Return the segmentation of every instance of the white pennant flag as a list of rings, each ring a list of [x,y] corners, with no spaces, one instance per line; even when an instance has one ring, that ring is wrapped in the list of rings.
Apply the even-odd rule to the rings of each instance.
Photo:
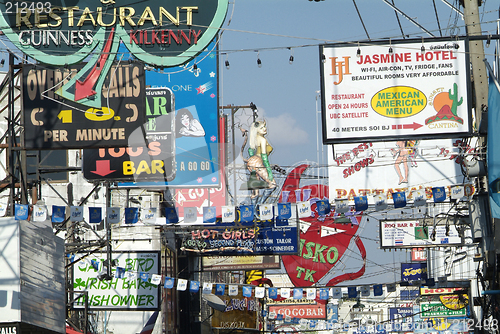
[[[315,300],[316,298],[316,289],[314,288],[307,288],[306,291],[306,299],[311,300]]]
[[[7,205],[3,203],[0,203],[0,217],[4,217],[6,213]]]
[[[222,206],[222,222],[234,222],[236,219],[235,206]]]
[[[335,212],[338,213],[345,213],[349,211],[350,209],[348,203],[348,199],[344,199],[339,198],[335,199]]]
[[[290,288],[281,288],[280,290],[280,294],[282,298],[290,298]]]
[[[126,271],[125,274],[125,279],[128,281],[135,280],[137,277],[137,272],[130,271]]]
[[[375,210],[378,211],[385,210],[387,207],[388,206],[387,201],[387,196],[388,195],[380,193],[382,194],[377,194],[373,196],[374,201],[375,205]]]
[[[331,294],[332,298],[337,299],[341,299],[342,297],[342,291],[340,287],[333,287],[331,290]]]
[[[141,212],[142,217],[141,218],[144,223],[152,224],[156,222],[157,214],[157,209],[155,208],[150,208],[148,209],[143,209]]]
[[[325,237],[327,236],[334,235],[336,234],[345,232],[346,230],[337,229],[329,227],[321,226],[321,237]]]
[[[370,286],[362,286],[360,287],[361,291],[361,296],[370,296]]]
[[[311,211],[311,206],[309,201],[301,201],[303,202],[298,202],[297,205],[298,214],[299,218],[304,218],[311,217],[312,212]]]
[[[39,205],[35,204],[33,207],[33,220],[38,222],[42,222],[46,220],[47,218],[47,209],[46,205]]]
[[[71,206],[70,209],[70,221],[73,222],[79,222],[83,221],[83,206]]]
[[[269,204],[260,204],[259,207],[260,220],[270,220],[274,218],[273,211],[273,205]]]
[[[186,290],[188,281],[185,279],[180,279],[179,277],[177,284],[177,290],[181,291],[185,291]]]
[[[116,224],[120,222],[120,208],[118,207],[108,207],[106,211],[107,224],[108,223],[113,224]]]
[[[229,285],[229,290],[228,295],[230,296],[234,296],[238,295],[238,285]]]
[[[197,220],[197,216],[198,212],[196,207],[185,207],[184,210],[184,222],[187,223],[195,223]]]
[[[204,281],[203,286],[202,293],[205,294],[211,294],[212,292],[213,287],[213,283],[205,282]]]
[[[458,200],[462,199],[465,195],[465,190],[464,186],[458,185],[451,188],[451,199]]]
[[[157,274],[152,274],[151,280],[151,284],[157,285],[161,283],[162,279],[162,276]]]
[[[412,197],[414,202],[414,206],[424,206],[426,203],[426,194],[425,189],[417,189],[419,190],[414,190],[412,193]]]
[[[309,228],[310,228],[311,224],[311,223],[306,222],[302,221],[300,221],[299,226],[300,230],[302,233],[306,233]]]
[[[255,287],[255,297],[258,298],[264,298],[265,292],[265,288],[263,287]]]

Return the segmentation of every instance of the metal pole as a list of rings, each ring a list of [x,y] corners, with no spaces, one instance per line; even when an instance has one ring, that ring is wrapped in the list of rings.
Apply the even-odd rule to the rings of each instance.
[[[236,160],[235,145],[235,133],[234,128],[235,124],[234,119],[234,114],[238,109],[237,107],[235,108],[231,108],[231,122],[232,136],[232,140],[233,170],[233,205],[237,205],[238,203],[237,199],[236,178],[236,163],[235,158]]]
[[[13,68],[14,58],[13,54],[9,52],[9,77],[8,100],[8,127],[9,137],[8,141],[9,145],[8,151],[9,155],[9,165],[10,183],[9,206],[9,215],[14,217],[14,204],[15,182],[15,165],[14,167],[15,159],[15,154],[14,150],[15,142],[14,105],[13,107],[14,101],[13,97],[14,85],[14,80],[13,76],[14,72]]]

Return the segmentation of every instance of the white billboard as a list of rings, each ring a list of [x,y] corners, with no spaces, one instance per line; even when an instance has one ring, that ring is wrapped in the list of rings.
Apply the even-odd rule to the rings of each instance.
[[[88,291],[88,306],[92,309],[133,310],[158,310],[160,291],[163,286],[163,281],[159,287],[151,282],[152,274],[160,274],[159,252],[124,252],[122,253],[112,253],[112,259],[117,261],[112,268],[112,273],[114,277],[110,280],[100,279],[100,275],[108,271],[104,265],[107,259],[107,253],[95,253],[88,256],[84,254],[76,254],[75,259],[83,258],[73,266],[74,279],[73,284],[76,299],[78,292]],[[73,304],[73,308],[85,308],[85,297],[79,297]],[[118,274],[115,270],[119,267],[124,269],[123,278],[117,278]]]
[[[382,248],[415,247],[438,246],[446,246],[462,244],[462,239],[456,229],[455,225],[446,226],[440,225],[434,228],[432,225],[428,226],[424,226],[421,220],[395,220],[391,221],[380,221],[380,239]]]
[[[380,44],[346,44],[326,45],[320,47],[322,84],[323,143],[328,144],[354,142],[362,140],[378,141],[394,139],[400,137],[410,138],[463,136],[471,132],[471,118],[467,78],[469,73],[466,44],[463,40],[452,41],[436,40],[430,42],[405,40]]]
[[[372,196],[379,193],[386,194],[390,205],[393,192],[405,191],[407,200],[411,200],[411,191],[423,188],[426,189],[428,202],[432,201],[431,187],[448,187],[453,185],[462,184],[466,181],[462,173],[465,157],[469,154],[473,154],[474,149],[461,139],[438,139],[434,140],[410,140],[386,142],[372,142],[368,141],[354,144],[338,144],[328,151],[329,175],[329,195],[330,199],[339,198],[347,198],[351,199],[356,196],[368,196],[369,203],[373,203]],[[461,155],[462,151],[466,155]]]

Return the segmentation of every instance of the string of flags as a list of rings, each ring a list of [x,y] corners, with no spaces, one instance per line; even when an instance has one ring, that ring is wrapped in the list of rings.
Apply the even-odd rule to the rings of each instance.
[[[162,281],[162,275],[145,272],[137,272],[128,270],[118,266],[115,270],[114,278],[119,279],[131,280],[140,279],[144,282],[158,286],[162,286],[166,289],[175,289],[179,291],[188,291],[192,293],[197,293],[201,290],[202,294],[214,294],[220,296],[237,296],[241,290],[243,297],[267,298],[275,300],[292,299],[298,300],[303,299],[315,300],[319,298],[321,300],[326,300],[330,297],[334,299],[340,299],[344,297],[342,287],[296,287],[292,288],[286,287],[265,287],[261,286],[224,283],[202,282],[195,280],[167,277]],[[397,283],[354,286],[347,287],[347,298],[370,297],[373,289],[373,296],[382,296],[384,293],[384,286],[387,293],[397,292]],[[103,271],[105,267],[99,260],[94,259],[89,261],[98,274]],[[425,285],[434,286],[434,280],[430,279]],[[68,255],[70,261],[74,261],[75,254]]]
[[[292,203],[288,202],[289,191],[282,191],[281,203],[269,204],[230,206],[221,206],[221,217],[218,220],[215,206],[203,206],[203,223],[232,223],[236,222],[253,224],[256,217],[263,221],[275,220],[280,221],[286,221],[292,217],[305,218],[316,215],[311,208],[315,203],[318,216],[328,215],[333,209],[329,199],[310,198],[311,189],[295,189],[296,201],[294,205],[297,210],[292,210]],[[158,216],[157,208],[145,208],[129,207],[124,209],[124,216],[123,220],[125,224],[134,224],[139,222],[156,224]],[[52,205],[51,223],[63,223],[68,219],[72,222],[79,222],[84,221],[84,206],[69,206],[69,217],[67,218],[66,206]],[[468,184],[450,187],[450,200],[458,201],[473,194],[474,190],[473,185]],[[47,205],[32,205],[31,217],[32,221],[45,221],[49,216]],[[121,207],[109,207],[105,209],[106,221],[113,225],[122,222]],[[426,206],[428,196],[425,188],[411,191],[411,197],[413,201],[413,207]],[[372,195],[375,211],[381,211],[390,208],[386,192]],[[336,213],[342,214],[353,210],[348,198],[335,198],[334,203],[334,209]],[[103,219],[103,207],[88,207],[89,224],[100,224]],[[402,208],[408,206],[408,200],[405,191],[392,192],[393,208]],[[30,204],[15,204],[15,220],[28,220],[30,216]],[[165,207],[165,224],[175,224],[180,222],[178,207]],[[183,223],[196,223],[198,218],[198,207],[184,207]],[[354,212],[366,211],[369,207],[368,196],[354,196]],[[447,195],[445,187],[432,187],[432,198],[434,203],[440,203],[446,201]],[[6,215],[6,205],[0,203],[0,217]]]

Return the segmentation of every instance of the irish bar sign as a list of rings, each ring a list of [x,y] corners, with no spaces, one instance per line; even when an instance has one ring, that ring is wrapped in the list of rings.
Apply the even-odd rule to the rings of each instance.
[[[41,63],[57,66],[79,63],[84,60],[88,62],[75,78],[58,89],[57,94],[69,100],[91,107],[102,108],[100,91],[107,75],[113,64],[121,40],[126,46],[131,55],[145,63],[161,67],[170,67],[185,64],[206,48],[216,35],[226,16],[228,4],[228,0],[171,0],[167,1],[153,0],[144,1],[126,0],[121,1],[109,0],[94,0],[72,1],[53,0],[49,1],[7,1],[0,3],[0,23],[3,32],[11,42],[23,52]]]

